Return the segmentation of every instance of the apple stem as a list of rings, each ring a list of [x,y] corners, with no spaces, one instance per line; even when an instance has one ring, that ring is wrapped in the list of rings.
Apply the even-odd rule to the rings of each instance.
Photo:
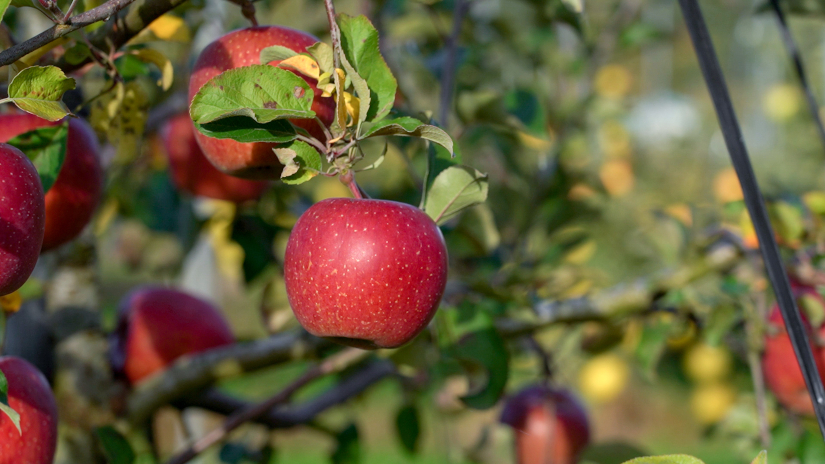
[[[343,184],[347,186],[353,195],[357,199],[365,199],[370,197],[360,187],[355,180],[355,174],[353,170],[350,169],[340,175],[339,179]]]
[[[259,25],[256,16],[256,10],[254,4],[250,1],[245,1],[241,6],[242,10],[242,14],[251,22],[253,27],[257,27]]]

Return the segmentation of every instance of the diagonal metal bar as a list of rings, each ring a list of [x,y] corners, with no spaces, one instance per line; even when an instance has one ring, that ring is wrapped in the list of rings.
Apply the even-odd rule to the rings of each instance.
[[[781,8],[779,0],[770,0],[770,3],[778,19],[780,30],[784,44],[793,62],[795,70],[806,97],[806,101],[815,123],[824,147],[825,145],[825,130],[819,110],[819,106],[809,82],[803,64],[800,52],[794,40],[784,14]]]
[[[784,320],[812,400],[821,431],[825,437],[825,390],[816,365],[803,321],[796,305],[763,200],[749,157],[723,74],[697,0],[678,0],[703,74],[714,105],[728,150],[744,194],[744,198],[759,241],[768,276],[771,282]]]

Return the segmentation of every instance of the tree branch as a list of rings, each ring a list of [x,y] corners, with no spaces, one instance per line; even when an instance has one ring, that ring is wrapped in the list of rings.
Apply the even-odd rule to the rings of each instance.
[[[281,428],[287,428],[310,422],[319,414],[332,406],[343,403],[363,392],[370,387],[395,372],[394,364],[385,360],[369,362],[365,367],[350,375],[333,387],[310,400],[298,405],[293,404],[271,409],[253,420],[272,429]],[[192,407],[200,407],[220,414],[231,415],[237,411],[250,407],[249,403],[226,395],[215,389],[210,389],[202,394],[193,398],[183,398],[173,404],[178,408]]]
[[[136,0],[110,0],[102,5],[68,19],[64,24],[58,24],[35,36],[25,41],[0,52],[0,66],[9,65],[26,55],[76,30],[111,17]]]
[[[167,464],[183,464],[189,461],[214,444],[222,440],[228,434],[241,425],[265,413],[277,405],[287,401],[297,391],[314,380],[325,375],[335,372],[339,372],[368,356],[371,352],[355,348],[347,348],[309,369],[300,377],[290,384],[279,393],[260,403],[252,405],[238,411],[226,419],[220,427],[208,433],[181,453],[167,461]]]
[[[446,48],[446,54],[442,68],[440,100],[439,115],[439,123],[444,127],[448,126],[447,120],[452,103],[455,84],[455,77],[457,64],[458,41],[464,17],[469,8],[470,4],[468,0],[457,0],[454,9],[453,27],[450,35],[447,39]]]
[[[174,401],[191,392],[200,390],[211,385],[221,378],[297,359],[304,359],[315,355],[319,349],[330,346],[332,342],[308,335],[304,332],[290,332],[269,337],[265,339],[218,348],[197,355],[184,357],[176,361],[170,368],[138,385],[128,399],[126,416],[132,424],[141,424],[159,407]]]

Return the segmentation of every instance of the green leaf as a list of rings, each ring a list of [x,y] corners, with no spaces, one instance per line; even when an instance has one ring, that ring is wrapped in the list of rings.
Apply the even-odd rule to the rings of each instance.
[[[758,455],[752,462],[751,464],[767,464],[768,460],[767,459],[767,452],[766,450],[762,450]]]
[[[15,426],[20,434],[22,436],[22,430],[21,430],[19,413],[10,407],[8,397],[9,385],[7,379],[2,371],[0,371],[0,413],[3,413],[7,415]],[[3,313],[0,311],[0,318],[5,318]]]
[[[623,464],[704,464],[704,462],[692,456],[686,455],[667,455],[663,456],[639,457],[626,462]]]
[[[471,378],[471,393],[461,398],[462,402],[472,409],[487,409],[496,405],[501,397],[506,386],[509,373],[509,362],[507,349],[503,340],[493,327],[489,327],[468,334],[461,338],[450,350],[453,357],[458,359]]]
[[[4,16],[7,9],[11,2],[11,0],[0,0],[0,22],[1,22]]]
[[[356,464],[360,462],[362,456],[358,430],[355,424],[351,424],[336,435],[337,446],[331,458],[333,464]]]
[[[348,78],[352,84],[359,99],[359,110],[357,123],[360,124],[366,120],[371,104],[371,92],[366,80],[358,74],[354,68],[344,56],[341,57],[341,63],[345,70]]]
[[[110,426],[103,426],[95,429],[95,433],[102,446],[105,455],[109,464],[134,464],[136,456],[129,442],[117,430]]]
[[[48,192],[56,180],[64,161],[67,148],[68,130],[68,121],[58,125],[43,127],[24,133],[9,140],[8,143],[21,150],[33,163],[39,175],[44,192]]]
[[[8,99],[3,101],[12,101],[22,110],[36,115],[50,121],[57,121],[72,113],[60,99],[66,91],[75,88],[75,80],[66,76],[61,69],[54,66],[33,66],[25,69],[14,77],[8,88]]]
[[[299,54],[287,47],[278,45],[263,48],[260,53],[260,64],[266,64],[275,61],[281,61],[296,55]]]
[[[63,57],[67,63],[74,65],[84,62],[87,58],[91,58],[91,52],[88,46],[84,43],[78,42],[70,48],[64,53]]]
[[[426,195],[424,203],[424,210],[435,222],[439,223],[453,216],[465,208],[484,202],[488,192],[488,184],[487,175],[469,167],[460,165],[450,167],[442,171],[434,180]]]
[[[362,135],[358,138],[361,140],[372,137],[397,135],[400,136],[419,137],[437,143],[446,149],[453,158],[454,154],[454,144],[452,138],[443,130],[435,126],[426,124],[412,117],[402,117],[396,119],[386,120],[378,122],[364,129]]]
[[[398,413],[396,417],[396,428],[403,448],[410,453],[416,453],[420,434],[420,423],[418,409],[413,405],[405,405]]]
[[[294,141],[286,145],[273,149],[279,160],[284,166],[281,176],[281,180],[285,183],[294,185],[304,183],[317,175],[322,166],[320,154],[310,145],[302,141]]]
[[[331,46],[322,42],[318,42],[306,48],[306,51],[315,59],[318,64],[321,73],[332,73],[334,70],[334,59],[333,57],[334,53]]]
[[[315,114],[311,109],[314,93],[302,78],[289,71],[268,65],[253,65],[227,71],[209,80],[195,95],[190,108],[190,115],[195,123],[204,124],[235,116],[244,116],[262,124],[281,119],[296,118],[314,118]]]
[[[655,376],[657,366],[665,350],[668,338],[672,332],[672,322],[663,318],[646,324],[642,330],[641,336],[635,351],[635,355],[647,375],[651,376]]]
[[[222,139],[229,138],[243,143],[256,142],[284,143],[294,140],[296,136],[296,129],[286,120],[277,120],[264,124],[259,124],[246,117],[237,116],[223,119],[202,125],[195,123],[196,129],[207,136]]]
[[[452,155],[445,147],[430,142],[428,149],[428,156],[427,169],[425,173],[424,185],[421,202],[419,207],[424,210],[424,204],[435,180],[441,172],[450,167],[461,164],[461,155],[458,144],[454,144]]]
[[[360,76],[367,82],[371,95],[368,110],[362,99],[362,110],[366,113],[365,120],[371,121],[379,120],[388,114],[393,106],[398,83],[380,53],[378,32],[365,16],[351,17],[340,13],[337,19],[341,32],[341,43],[346,59]]]

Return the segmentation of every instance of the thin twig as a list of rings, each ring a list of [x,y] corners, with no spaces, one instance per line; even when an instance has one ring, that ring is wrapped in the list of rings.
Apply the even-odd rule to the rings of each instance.
[[[380,360],[367,363],[364,367],[353,373],[326,391],[303,403],[286,405],[272,409],[252,420],[273,429],[287,428],[310,422],[320,413],[335,405],[344,403],[396,372],[394,364],[385,360]],[[185,398],[175,403],[176,408],[197,407],[209,410],[224,415],[230,415],[239,410],[250,408],[250,403],[224,394],[216,389],[211,389],[206,392],[193,398]]]
[[[745,303],[745,326],[747,341],[747,359],[751,374],[754,389],[759,435],[762,448],[769,448],[771,439],[770,427],[768,419],[765,382],[760,358],[761,346],[765,330],[759,330],[763,324],[766,305],[764,292],[759,292],[754,295],[754,303]]]
[[[136,0],[110,0],[102,5],[72,17],[63,24],[58,24],[35,36],[0,53],[0,66],[9,65],[26,55],[76,30],[111,17]]]
[[[262,402],[243,409],[228,417],[220,427],[208,433],[185,450],[167,461],[167,464],[183,464],[189,461],[214,444],[222,440],[232,431],[241,425],[267,412],[277,405],[285,402],[297,391],[314,380],[330,373],[339,372],[366,357],[370,352],[354,348],[349,348],[329,358],[308,370],[300,377],[291,383],[277,394]]]
[[[469,9],[470,3],[466,0],[457,0],[455,4],[453,23],[453,28],[451,34],[447,39],[445,60],[442,67],[441,86],[439,114],[439,123],[446,127],[448,122],[447,119],[452,105],[456,71],[457,65],[457,57],[458,41],[465,14]]]
[[[825,145],[825,127],[820,116],[819,107],[807,77],[802,60],[800,52],[794,40],[778,0],[771,0],[770,3],[777,17],[784,44],[793,62],[795,70],[805,94],[807,103],[815,123],[823,145]]]
[[[334,6],[332,0],[324,0],[328,19],[330,27],[330,31],[333,47],[333,53],[334,65],[336,69],[341,68],[339,52],[342,53],[341,42],[341,34],[339,26],[337,24],[335,17],[336,16]]]

